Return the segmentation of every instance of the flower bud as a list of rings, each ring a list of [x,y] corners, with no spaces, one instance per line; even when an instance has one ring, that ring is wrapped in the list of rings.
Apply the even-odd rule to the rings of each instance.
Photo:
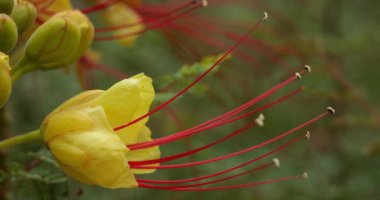
[[[7,55],[0,52],[0,108],[2,108],[7,101],[10,95],[12,86],[12,83],[10,75],[10,71],[11,69],[9,65],[9,58]]]
[[[135,24],[135,25],[114,31],[113,32],[114,35],[123,35],[132,34],[134,35],[131,35],[118,40],[121,44],[128,46],[132,45],[137,38],[141,34],[133,34],[142,31],[145,28],[143,23],[138,23],[142,21],[142,20],[138,13],[135,12],[135,11],[125,4],[121,3],[118,3],[114,5],[110,7],[109,7],[102,12],[104,18],[109,25],[110,26],[119,26],[125,24]]]
[[[73,62],[72,58],[76,52],[79,46],[81,35],[80,30],[76,23],[72,20],[68,18],[56,17],[57,18],[50,19],[42,25],[32,34],[27,43],[25,49],[25,54],[20,63],[18,68],[22,68],[26,66],[30,66],[33,65],[36,69],[46,70],[64,67]]]
[[[128,145],[151,140],[151,134],[149,129],[145,126],[146,120],[138,123],[119,132],[116,132],[111,128],[132,120],[147,112],[154,96],[154,91],[151,83],[151,79],[142,74],[130,78],[123,80],[116,84],[106,91],[98,90],[86,91],[68,100],[47,116],[41,128],[41,132],[45,141],[62,169],[70,176],[84,183],[97,185],[108,188],[129,188],[138,187],[134,174],[139,173],[150,173],[154,171],[150,169],[146,170],[131,170],[127,161],[138,161],[160,158],[160,152],[159,147],[154,147],[138,150],[131,151],[125,146]]]
[[[47,70],[64,67],[74,62],[88,49],[92,42],[94,34],[94,27],[88,18],[79,11],[62,11],[62,12],[52,17],[35,31],[29,39],[25,48],[25,54],[18,66],[17,69],[28,67],[34,69]]]
[[[10,14],[12,11],[14,7],[14,2],[16,1],[12,0],[0,0],[0,13]]]
[[[0,51],[6,53],[10,51],[15,45],[17,43],[18,37],[17,27],[13,20],[7,15],[5,14],[0,14]]]
[[[14,8],[14,9],[10,16],[11,16],[15,23],[16,23],[18,31],[19,34],[23,33],[29,29],[34,23],[35,20],[37,16],[37,11],[34,5],[31,3],[27,1],[20,1]]]
[[[71,19],[77,24],[80,30],[81,34],[79,47],[78,48],[73,56],[72,60],[76,60],[80,58],[79,57],[83,55],[85,51],[89,48],[92,43],[94,38],[95,30],[93,25],[86,15],[82,14],[80,11],[76,10],[70,10],[66,11],[63,11],[59,13],[52,17],[63,17]]]

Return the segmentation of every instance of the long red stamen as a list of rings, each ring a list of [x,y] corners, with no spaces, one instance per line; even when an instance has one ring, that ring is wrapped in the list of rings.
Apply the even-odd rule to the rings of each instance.
[[[141,143],[137,144],[129,145],[128,146],[129,149],[133,150],[150,147],[153,146],[166,144],[168,143],[194,134],[198,132],[194,130],[196,129],[223,119],[225,119],[233,116],[247,109],[252,106],[268,97],[275,92],[296,80],[298,76],[294,75],[293,75],[281,83],[244,104],[238,107],[233,110],[228,112],[213,119],[203,123],[199,125],[184,131],[171,135],[157,139],[153,140],[153,141]],[[304,71],[300,72],[304,74]]]
[[[148,183],[161,184],[169,184],[184,183],[198,181],[211,178],[214,177],[239,169],[245,166],[249,165],[262,159],[283,149],[300,140],[301,140],[301,137],[294,139],[278,147],[273,150],[261,155],[260,156],[248,161],[230,168],[221,171],[206,175],[192,178],[175,180],[154,180],[142,179],[138,179],[138,182]]]
[[[266,15],[264,18],[260,20],[238,41],[222,56],[207,70],[203,73],[190,84],[182,90],[167,101],[159,106],[155,108],[146,114],[126,124],[114,128],[114,131],[117,131],[127,127],[138,122],[143,119],[155,113],[163,108],[185,93],[204,78],[207,75],[217,66],[222,62],[224,61],[226,57],[230,55],[244,40],[249,37],[252,32],[255,31],[262,21],[266,19]]]
[[[117,2],[119,1],[117,0],[108,0],[104,2],[103,2],[87,8],[81,9],[81,12],[85,14],[92,13],[97,11],[102,10],[106,8],[111,6]]]
[[[205,191],[220,190],[233,189],[251,187],[255,186],[268,184],[280,182],[284,181],[300,179],[304,179],[305,177],[305,173],[301,175],[288,177],[275,179],[258,182],[254,182],[243,184],[225,186],[213,187],[206,188],[194,187],[188,187],[190,188],[184,187],[175,187],[159,186],[142,183],[139,183],[139,187],[145,188],[158,189],[166,190],[183,191]]]
[[[191,5],[196,4],[197,1],[192,0],[171,10],[167,12],[156,15],[154,17],[146,19],[143,19],[137,22],[133,23],[119,25],[110,27],[100,28],[96,28],[96,30],[95,30],[97,33],[113,31],[123,29],[141,24],[145,24],[151,22],[163,19],[164,18],[174,14],[186,8]]]
[[[207,185],[216,183],[228,180],[234,179],[241,176],[247,175],[251,173],[256,172],[260,170],[262,170],[276,164],[273,162],[268,162],[270,163],[266,163],[259,166],[251,169],[244,172],[218,179],[201,183],[197,183],[193,184],[176,186],[166,186],[164,187],[170,188],[174,188],[179,187],[183,188],[188,187],[193,187]],[[142,181],[141,183],[143,183]]]
[[[257,124],[255,123],[250,123],[234,132],[233,132],[226,136],[209,144],[199,148],[195,149],[182,153],[166,157],[158,159],[141,161],[130,161],[129,164],[134,166],[139,165],[143,165],[166,162],[180,158],[197,153],[203,150],[211,147],[216,145],[237,135],[255,126]],[[212,128],[238,120],[252,115],[256,113],[260,112],[273,106],[297,94],[304,89],[302,87],[285,96],[270,103],[261,107],[250,112],[235,118],[223,121],[208,127]],[[203,131],[205,128],[202,129],[197,131]]]
[[[162,21],[153,25],[149,26],[144,29],[143,30],[134,32],[116,35],[108,36],[96,36],[94,39],[94,40],[99,41],[104,41],[121,39],[137,35],[139,35],[153,29],[155,29],[163,27],[170,23],[172,21],[178,19],[187,14],[200,7],[202,7],[202,4],[194,4],[194,6],[192,7],[190,7],[186,10],[177,14],[173,15]]]
[[[330,113],[329,111],[325,111],[325,112],[310,120],[286,132],[273,138],[261,143],[237,152],[236,152],[222,156],[216,157],[211,159],[193,162],[177,164],[168,165],[152,166],[133,166],[132,164],[131,168],[140,169],[166,169],[177,168],[190,167],[200,165],[207,164],[226,159],[240,155],[260,148],[272,143],[291,134],[300,129],[305,127],[306,126],[315,122],[326,116]]]

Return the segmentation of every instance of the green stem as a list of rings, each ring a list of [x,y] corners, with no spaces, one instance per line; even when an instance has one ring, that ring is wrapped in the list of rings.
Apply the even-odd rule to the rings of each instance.
[[[21,144],[25,143],[30,142],[41,139],[41,135],[39,130],[35,130],[24,134],[13,137],[0,141],[0,150],[15,146]]]
[[[16,66],[11,72],[12,72],[11,75],[12,80],[13,84],[15,82],[23,76],[23,75],[28,73],[34,70],[35,70],[35,65],[25,65],[21,67],[20,66]]]

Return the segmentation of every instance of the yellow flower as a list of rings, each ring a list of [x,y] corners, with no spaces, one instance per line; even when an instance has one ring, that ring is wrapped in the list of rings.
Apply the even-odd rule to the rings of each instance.
[[[151,103],[154,97],[154,91],[151,79],[143,74],[139,74],[131,78],[120,81],[106,91],[98,90],[86,91],[68,100],[51,113],[45,120],[41,128],[42,135],[45,141],[61,167],[68,175],[84,183],[97,185],[112,189],[117,188],[132,188],[138,186],[134,174],[152,173],[156,169],[130,169],[128,162],[155,159],[160,158],[160,151],[158,146],[139,150],[130,151],[126,145],[135,144],[152,140],[150,131],[145,125],[147,119],[141,121],[116,133],[111,128],[132,120],[148,112]]]

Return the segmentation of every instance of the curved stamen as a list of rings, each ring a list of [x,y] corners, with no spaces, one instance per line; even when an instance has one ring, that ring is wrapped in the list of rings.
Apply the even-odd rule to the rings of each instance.
[[[329,114],[329,111],[326,111],[314,118],[294,128],[273,138],[259,144],[250,147],[243,150],[239,151],[229,154],[205,160],[186,163],[168,165],[152,166],[135,166],[131,165],[131,168],[138,169],[166,169],[179,168],[196,166],[206,164],[212,163],[218,161],[223,160],[240,155],[260,148],[270,144],[295,132],[296,131],[321,119]]]
[[[158,159],[149,160],[141,161],[130,161],[129,164],[132,165],[143,165],[166,162],[180,158],[194,154],[211,147],[216,145],[237,135],[253,127],[258,123],[256,121],[255,123],[251,123],[246,125],[242,128],[238,129],[237,131],[233,132],[226,136],[209,144],[202,147],[198,148],[182,153],[162,158]],[[237,120],[242,119],[256,113],[260,112],[273,106],[297,94],[301,91],[303,90],[303,86],[302,88],[298,89],[287,95],[270,103],[252,111],[236,118],[220,122],[215,125],[209,126],[207,127],[213,128],[217,126],[225,124],[230,123]],[[196,131],[202,131],[205,129],[199,129]]]
[[[152,110],[146,114],[126,124],[119,126],[113,129],[116,131],[120,130],[138,122],[143,119],[155,113],[165,107],[176,99],[180,96],[187,92],[190,89],[196,84],[199,82],[206,76],[217,66],[222,62],[224,61],[226,57],[230,55],[244,40],[249,37],[251,33],[255,31],[262,21],[262,19],[261,19],[238,41],[222,56],[207,70],[203,73],[190,84],[182,90],[167,101]]]
[[[257,157],[253,159],[243,163],[227,169],[221,171],[206,175],[192,178],[175,180],[155,180],[141,179],[137,179],[139,183],[140,182],[144,183],[165,184],[169,184],[184,183],[198,181],[211,178],[214,177],[236,170],[253,163],[258,161],[287,147],[302,139],[302,136],[298,138],[294,139],[278,147],[273,150],[261,155],[262,156]]]

